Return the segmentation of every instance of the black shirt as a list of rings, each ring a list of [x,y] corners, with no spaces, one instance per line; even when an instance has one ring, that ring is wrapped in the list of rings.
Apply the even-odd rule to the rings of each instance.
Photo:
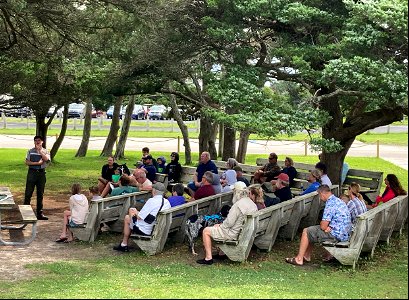
[[[115,170],[118,168],[118,164],[117,163],[113,163],[112,169],[111,167],[110,169],[108,164],[107,164],[102,167],[101,176],[105,179],[109,181],[112,181],[112,175],[115,174]]]

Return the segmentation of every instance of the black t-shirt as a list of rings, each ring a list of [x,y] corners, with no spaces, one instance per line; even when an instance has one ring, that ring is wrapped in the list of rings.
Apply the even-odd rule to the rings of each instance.
[[[113,167],[111,168],[110,169],[108,164],[107,164],[102,167],[101,176],[105,179],[109,181],[112,181],[112,175],[115,174],[115,170],[118,168],[118,164],[117,163],[113,163]]]
[[[273,193],[282,201],[280,202],[286,201],[292,199],[292,195],[290,187],[284,187],[280,189],[278,189]]]
[[[168,179],[169,181],[173,180],[173,182],[179,182],[180,180],[181,175],[182,171],[182,167],[180,163],[178,162],[171,161],[170,163],[166,165],[165,172],[165,174],[168,174]]]

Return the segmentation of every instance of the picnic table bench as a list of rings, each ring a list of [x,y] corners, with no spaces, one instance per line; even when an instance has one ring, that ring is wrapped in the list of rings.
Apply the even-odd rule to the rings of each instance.
[[[37,219],[31,206],[29,205],[16,205],[13,197],[8,187],[0,187],[0,245],[4,245],[19,246],[26,245],[30,243],[35,239],[37,232]],[[31,232],[28,238],[24,238],[24,241],[19,241],[5,240],[1,234],[1,230],[23,230],[27,225],[31,225]],[[12,213],[18,216],[2,222],[1,215],[4,212],[14,212]]]
[[[408,195],[403,196],[399,196],[360,215],[357,218],[355,226],[349,241],[335,243],[327,242],[323,243],[324,248],[336,258],[341,264],[348,265],[352,265],[353,269],[354,269],[361,253],[369,253],[372,259],[378,241],[384,241],[389,243],[389,239],[393,231],[397,231],[401,234],[400,227],[406,220],[407,216]],[[399,220],[399,224],[397,224],[397,220]]]

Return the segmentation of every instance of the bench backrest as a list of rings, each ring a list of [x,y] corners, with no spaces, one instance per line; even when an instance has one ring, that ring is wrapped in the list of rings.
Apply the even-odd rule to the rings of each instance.
[[[372,198],[377,195],[379,195],[383,180],[383,172],[362,170],[358,169],[349,169],[345,180],[343,184],[344,188],[348,186],[353,182],[359,183],[363,191],[366,190],[375,190],[372,197],[368,194],[369,197]],[[307,180],[308,173],[315,168],[315,164],[295,163],[293,164],[297,171],[296,182],[298,181],[299,183]],[[256,158],[256,165],[261,166],[268,163],[268,159],[260,158]],[[280,167],[284,167],[284,161],[279,161],[277,162]]]

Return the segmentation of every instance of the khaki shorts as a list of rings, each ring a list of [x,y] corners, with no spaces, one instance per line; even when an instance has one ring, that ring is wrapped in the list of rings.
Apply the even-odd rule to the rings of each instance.
[[[216,227],[210,227],[210,234],[213,239],[222,240],[230,240],[231,238],[226,234],[225,233],[220,227],[220,226]]]
[[[320,227],[320,225],[314,225],[316,226],[311,226],[307,228],[307,233],[308,239],[310,243],[321,243],[325,241],[331,241],[336,242],[337,240],[331,233],[327,233],[323,231]]]

